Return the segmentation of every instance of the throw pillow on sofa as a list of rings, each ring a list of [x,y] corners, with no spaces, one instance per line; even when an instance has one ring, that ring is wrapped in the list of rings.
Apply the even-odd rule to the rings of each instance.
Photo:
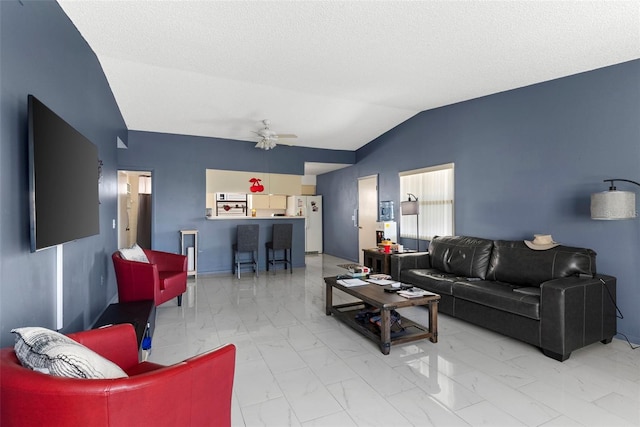
[[[13,329],[11,332],[16,334],[16,342],[14,348],[16,355],[23,366],[41,372],[57,376],[74,378],[97,379],[125,378],[128,376],[119,366],[66,336],[54,331],[40,327],[24,327]]]
[[[129,248],[124,248],[118,249],[123,259],[131,261],[135,261],[139,262],[150,263],[145,253],[141,247],[136,243]]]

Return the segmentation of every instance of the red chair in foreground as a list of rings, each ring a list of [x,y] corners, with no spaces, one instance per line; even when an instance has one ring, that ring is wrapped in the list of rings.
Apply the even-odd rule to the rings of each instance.
[[[0,426],[141,426],[145,425],[162,426],[230,426],[232,392],[235,364],[235,346],[229,344],[170,366],[138,361],[138,349],[135,332],[131,324],[123,324],[71,334],[69,337],[115,363],[128,374],[129,378],[107,379],[88,379],[66,378],[36,372],[21,365],[12,347],[0,349]]]
[[[125,302],[145,300],[153,300],[157,306],[175,297],[178,299],[178,307],[182,302],[182,294],[186,292],[187,276],[187,256],[145,249],[144,253],[148,259],[149,263],[124,259],[119,251],[113,252],[112,257],[117,281],[119,302]]]

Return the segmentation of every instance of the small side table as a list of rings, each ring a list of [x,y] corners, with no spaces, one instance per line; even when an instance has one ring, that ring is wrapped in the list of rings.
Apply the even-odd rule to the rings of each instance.
[[[192,261],[188,267],[187,276],[194,276],[197,280],[197,268],[198,246],[198,230],[180,230],[180,234],[181,254],[189,257],[188,250],[187,236],[192,236],[193,246],[192,245],[193,250]]]
[[[363,249],[363,262],[365,266],[370,268],[374,273],[390,274],[390,255],[392,255],[392,252],[386,253],[377,249]]]
[[[155,326],[156,308],[153,300],[145,300],[141,301],[136,301],[110,304],[91,328],[96,329],[100,327],[115,324],[119,324],[128,323],[132,324],[135,330],[139,349],[139,358],[142,359],[142,341],[148,328],[149,337],[152,337]]]

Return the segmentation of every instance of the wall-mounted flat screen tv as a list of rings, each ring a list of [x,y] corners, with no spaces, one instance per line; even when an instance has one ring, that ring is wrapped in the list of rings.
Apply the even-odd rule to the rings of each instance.
[[[28,95],[28,130],[31,252],[100,233],[99,221],[98,156],[97,147],[60,117],[32,95]]]

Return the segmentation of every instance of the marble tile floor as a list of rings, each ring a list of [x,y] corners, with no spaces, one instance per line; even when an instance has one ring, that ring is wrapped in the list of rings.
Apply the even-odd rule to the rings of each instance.
[[[439,342],[435,344],[426,340],[392,347],[389,356],[382,355],[378,346],[324,312],[324,277],[345,272],[336,265],[350,262],[330,255],[307,255],[305,268],[296,268],[292,275],[280,269],[275,272],[260,272],[258,279],[245,272],[239,280],[233,274],[201,275],[190,283],[181,308],[173,300],[159,307],[150,361],[171,364],[226,343],[236,344],[237,354],[232,409],[232,426],[640,426],[640,349],[633,351],[626,341],[616,339],[609,345],[597,343],[576,351],[564,364],[545,357],[537,348],[441,314],[439,318]],[[402,309],[402,315],[426,323],[426,308]],[[335,290],[334,303],[345,302],[351,297]]]

